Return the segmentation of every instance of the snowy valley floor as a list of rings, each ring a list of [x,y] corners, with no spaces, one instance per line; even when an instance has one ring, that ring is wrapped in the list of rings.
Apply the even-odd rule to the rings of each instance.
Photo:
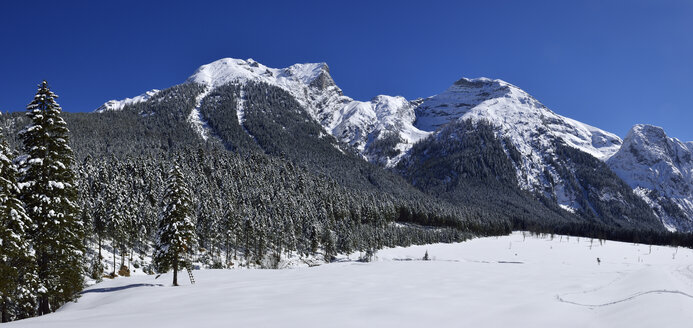
[[[464,243],[427,245],[380,250],[376,261],[371,263],[344,261],[315,267],[279,270],[202,270],[194,272],[197,284],[190,285],[185,271],[179,278],[184,285],[171,288],[171,274],[156,279],[152,276],[138,276],[105,281],[87,289],[78,302],[67,305],[54,314],[10,323],[9,327],[319,327],[691,327],[693,320],[693,250],[614,242],[562,236],[537,238],[515,233],[509,236],[475,239]],[[432,261],[420,261],[427,250]]]

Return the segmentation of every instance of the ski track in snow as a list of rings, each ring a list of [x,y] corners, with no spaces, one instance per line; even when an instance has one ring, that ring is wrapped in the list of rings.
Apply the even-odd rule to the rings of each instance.
[[[675,290],[651,290],[637,293],[625,298],[601,304],[584,304],[567,300],[561,296],[557,296],[557,299],[561,302],[581,306],[592,308],[609,306],[633,300],[639,297],[651,294],[664,295],[669,294],[678,295],[682,295],[689,298],[693,299],[693,295],[681,291]]]

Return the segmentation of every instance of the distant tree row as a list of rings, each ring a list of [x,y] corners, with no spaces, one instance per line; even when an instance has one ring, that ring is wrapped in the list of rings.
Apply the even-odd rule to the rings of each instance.
[[[384,246],[405,245],[432,242],[448,242],[462,240],[474,234],[492,235],[510,232],[508,222],[489,223],[470,211],[440,203],[408,202],[390,196],[351,191],[325,177],[317,177],[305,169],[283,160],[262,155],[240,155],[223,151],[216,153],[199,149],[154,157],[95,160],[87,157],[78,170],[82,190],[80,199],[83,219],[98,245],[110,239],[121,254],[121,261],[133,252],[147,253],[156,233],[153,229],[157,224],[168,169],[175,163],[179,166],[185,182],[191,191],[198,246],[195,257],[210,267],[226,267],[236,264],[273,267],[281,257],[299,254],[303,256],[319,255],[329,259],[338,253],[372,252]],[[92,271],[95,278],[103,274],[101,268],[95,266]]]

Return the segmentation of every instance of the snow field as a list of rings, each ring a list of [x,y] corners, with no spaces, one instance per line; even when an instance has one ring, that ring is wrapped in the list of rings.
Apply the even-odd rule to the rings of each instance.
[[[200,270],[194,272],[197,284],[190,286],[185,270],[178,279],[184,286],[171,287],[171,273],[156,279],[152,276],[137,276],[105,281],[87,289],[78,302],[67,305],[54,314],[12,323],[7,327],[189,327],[396,327],[690,327],[693,317],[693,250],[653,246],[561,236],[535,238],[514,232],[509,236],[474,239],[463,243],[426,245],[380,250],[374,263],[358,263],[341,256],[339,262],[320,266],[280,270]],[[432,261],[420,261],[427,250]]]

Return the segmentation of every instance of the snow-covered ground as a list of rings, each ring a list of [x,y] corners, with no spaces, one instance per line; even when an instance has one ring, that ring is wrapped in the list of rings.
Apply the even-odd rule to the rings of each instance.
[[[516,232],[510,236],[483,238],[455,244],[440,244],[380,250],[374,263],[362,263],[345,260],[321,266],[281,270],[195,270],[196,285],[190,285],[185,271],[179,278],[183,286],[171,287],[171,274],[156,279],[152,276],[138,276],[105,281],[89,288],[80,299],[47,316],[10,323],[8,327],[674,327],[690,327],[693,320],[693,250],[614,242],[562,236],[536,238]],[[420,261],[427,250],[432,261]]]

